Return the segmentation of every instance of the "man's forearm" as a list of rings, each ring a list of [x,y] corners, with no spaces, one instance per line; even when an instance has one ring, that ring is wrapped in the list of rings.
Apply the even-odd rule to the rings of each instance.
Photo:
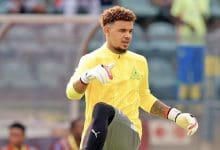
[[[192,31],[195,31],[195,29],[191,23],[187,22],[182,20],[181,17],[173,17],[174,22],[179,26],[184,24],[188,26]]]
[[[197,131],[198,127],[198,123],[195,117],[192,115],[188,113],[183,113],[177,109],[175,108],[171,108],[162,102],[158,100],[153,104],[153,106],[151,108],[150,113],[160,117],[168,119],[173,121],[178,125],[183,128],[187,130],[187,135],[191,136],[192,135]]]
[[[84,93],[86,89],[88,84],[83,83],[80,79],[78,80],[73,83],[73,87],[75,90],[77,92],[81,94],[83,94]]]
[[[86,89],[87,85],[87,84],[82,83],[80,80],[80,79],[75,81],[71,78],[68,84],[67,85],[66,90],[66,94],[67,98],[73,100],[77,99],[81,99]]]
[[[150,113],[157,116],[164,118],[168,119],[167,118],[168,114],[170,110],[170,107],[165,104],[159,100],[157,100],[153,105],[151,108]]]

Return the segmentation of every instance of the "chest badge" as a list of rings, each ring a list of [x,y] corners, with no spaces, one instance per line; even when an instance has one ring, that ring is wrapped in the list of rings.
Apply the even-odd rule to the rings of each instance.
[[[142,79],[142,76],[135,67],[133,67],[130,77],[130,79],[134,80],[138,80]]]

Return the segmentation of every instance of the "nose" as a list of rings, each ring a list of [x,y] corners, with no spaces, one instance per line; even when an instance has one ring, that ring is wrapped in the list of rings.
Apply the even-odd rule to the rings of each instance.
[[[132,35],[130,32],[126,32],[124,36],[126,39],[130,39]]]

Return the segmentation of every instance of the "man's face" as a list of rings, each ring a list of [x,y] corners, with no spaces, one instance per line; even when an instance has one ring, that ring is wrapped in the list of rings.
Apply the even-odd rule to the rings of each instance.
[[[23,143],[25,138],[25,134],[24,133],[21,129],[17,128],[11,128],[9,132],[10,132],[9,135],[9,143],[14,146],[21,146]]]
[[[115,22],[111,24],[104,27],[104,31],[106,35],[106,39],[110,49],[114,50],[119,53],[121,53],[126,52],[132,39],[133,23],[132,21],[115,21]]]
[[[75,125],[74,128],[71,129],[71,133],[77,138],[81,138],[82,133],[84,125],[84,121],[82,120],[78,121]]]

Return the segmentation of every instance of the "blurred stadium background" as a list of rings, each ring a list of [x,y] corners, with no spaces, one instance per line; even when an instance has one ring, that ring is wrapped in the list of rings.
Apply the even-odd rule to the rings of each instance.
[[[36,146],[41,150],[45,150],[49,149],[51,143],[58,138],[63,136],[70,120],[84,113],[84,101],[68,101],[65,96],[65,87],[78,62],[80,56],[102,45],[104,38],[101,29],[98,25],[98,16],[83,14],[76,14],[72,16],[64,16],[61,10],[57,8],[48,1],[46,12],[42,14],[9,14],[4,0],[0,0],[0,106],[0,145],[5,144],[7,137],[7,126],[15,120],[23,121],[28,128],[28,142]],[[172,149],[179,150],[187,149],[192,150],[218,150],[220,146],[220,80],[220,0],[210,0],[210,18],[208,22],[208,29],[206,51],[206,63],[205,67],[206,73],[203,85],[204,96],[201,101],[179,101],[176,96],[177,86],[178,82],[176,78],[176,29],[173,23],[168,20],[169,16],[158,1],[148,0],[117,0],[118,4],[134,10],[138,17],[138,19],[134,27],[133,41],[130,48],[136,52],[143,55],[148,59],[150,71],[150,86],[153,94],[162,99],[167,103],[171,105],[191,112],[197,116],[200,124],[199,131],[195,136],[189,138],[171,123],[145,114],[141,111],[141,115],[145,129],[144,135],[146,136],[145,144],[149,143],[149,150],[168,150]],[[107,6],[101,6],[102,10]]]

